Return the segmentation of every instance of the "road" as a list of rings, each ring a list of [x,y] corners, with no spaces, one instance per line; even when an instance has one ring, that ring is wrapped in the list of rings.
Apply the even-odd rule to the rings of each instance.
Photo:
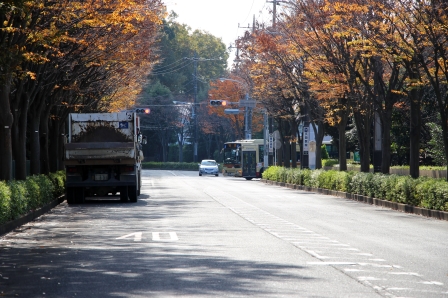
[[[91,200],[82,205],[68,205],[64,202],[40,218],[0,237],[0,297],[448,297],[448,222],[403,213],[340,198],[268,185],[257,180],[247,181],[241,178],[205,176],[199,177],[197,172],[145,170],[143,174],[143,189],[138,203],[119,203],[119,197],[108,197]]]

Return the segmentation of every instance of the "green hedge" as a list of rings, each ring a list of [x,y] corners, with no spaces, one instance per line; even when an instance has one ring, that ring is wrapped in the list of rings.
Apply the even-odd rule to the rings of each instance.
[[[263,172],[263,179],[317,188],[333,190],[362,195],[425,208],[444,211],[448,211],[448,182],[444,179],[438,179],[423,177],[416,179],[409,176],[388,175],[377,173],[369,173],[349,171],[324,170],[294,169],[276,166],[272,166]]]
[[[60,171],[56,173],[52,173],[48,176],[42,175],[36,175],[28,177],[23,181],[10,181],[8,182],[0,181],[0,224],[3,224],[11,220],[17,219],[30,211],[41,207],[49,203],[56,198],[64,194],[65,176],[65,171]]]

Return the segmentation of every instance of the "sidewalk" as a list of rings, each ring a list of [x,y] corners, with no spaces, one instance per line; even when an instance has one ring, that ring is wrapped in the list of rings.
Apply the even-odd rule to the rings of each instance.
[[[301,190],[339,197],[353,200],[364,203],[383,207],[388,208],[399,211],[423,216],[436,219],[448,221],[448,212],[423,208],[405,204],[390,201],[354,194],[344,192],[325,189],[316,188],[308,187],[301,185],[290,184],[286,183],[273,181],[269,180],[261,179],[260,181],[264,183],[279,186],[285,187],[293,189]]]
[[[61,203],[65,200],[65,196],[61,196],[50,203],[36,210],[34,210],[23,216],[15,220],[6,223],[2,225],[0,225],[0,236],[10,232],[18,227],[23,225],[29,222],[46,213],[53,208]]]

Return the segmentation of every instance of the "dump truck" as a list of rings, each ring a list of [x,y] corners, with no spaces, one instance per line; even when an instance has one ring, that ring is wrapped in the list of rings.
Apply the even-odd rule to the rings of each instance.
[[[121,202],[136,202],[141,190],[141,165],[143,158],[142,145],[146,143],[146,139],[141,133],[140,129],[139,118],[135,112],[120,112],[116,113],[71,113],[68,117],[68,132],[64,149],[64,162],[66,173],[66,199],[69,204],[76,204],[83,203],[86,197],[114,195],[119,193]]]

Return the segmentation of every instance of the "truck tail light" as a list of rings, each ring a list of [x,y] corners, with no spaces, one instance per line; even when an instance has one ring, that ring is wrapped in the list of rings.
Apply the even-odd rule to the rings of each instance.
[[[76,167],[67,167],[66,169],[67,173],[77,173],[78,172]]]
[[[121,168],[122,172],[132,172],[134,171],[134,167],[132,166],[125,166]]]

